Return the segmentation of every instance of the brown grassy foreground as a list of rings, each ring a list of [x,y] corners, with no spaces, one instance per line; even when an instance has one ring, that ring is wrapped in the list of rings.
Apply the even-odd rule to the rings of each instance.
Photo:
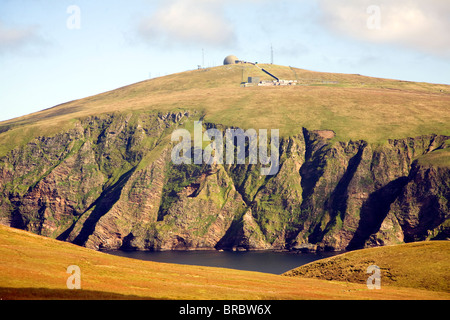
[[[382,286],[397,286],[431,290],[437,291],[450,292],[450,276],[448,272],[450,268],[450,241],[428,241],[358,250],[316,261],[302,266],[287,272],[283,275],[330,280],[346,281],[356,283],[366,283],[367,277],[365,273],[369,265],[377,265],[381,270],[381,278]]]
[[[216,299],[232,300],[237,299],[411,299],[450,299],[450,293],[389,286],[384,286],[379,290],[368,290],[366,285],[340,281],[330,281],[297,277],[288,277],[262,273],[210,267],[190,266],[143,261],[114,256],[80,247],[0,225],[0,299],[205,299],[209,300]],[[66,272],[68,265],[78,265],[81,270],[81,290],[70,290],[66,288],[66,281],[69,276]]]

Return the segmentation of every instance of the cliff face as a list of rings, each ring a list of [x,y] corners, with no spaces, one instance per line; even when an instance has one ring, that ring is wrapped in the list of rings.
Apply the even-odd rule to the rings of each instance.
[[[389,141],[383,145],[374,145],[361,141],[334,142],[334,132],[300,129],[296,136],[280,139],[280,168],[275,176],[260,176],[260,165],[172,165],[170,134],[192,116],[187,112],[165,114],[149,113],[111,114],[81,119],[72,130],[49,137],[41,137],[13,150],[0,160],[0,223],[93,248],[157,250],[188,249],[299,249],[340,250],[430,239],[449,239],[450,168],[421,165],[415,158],[446,146],[445,142],[450,137],[433,135]]]

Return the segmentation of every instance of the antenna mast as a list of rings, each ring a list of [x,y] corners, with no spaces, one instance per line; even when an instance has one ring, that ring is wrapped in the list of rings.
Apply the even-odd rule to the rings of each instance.
[[[274,61],[273,56],[273,47],[271,43],[271,63],[272,65]]]
[[[206,67],[205,66],[204,57],[204,50],[202,47],[202,68]]]

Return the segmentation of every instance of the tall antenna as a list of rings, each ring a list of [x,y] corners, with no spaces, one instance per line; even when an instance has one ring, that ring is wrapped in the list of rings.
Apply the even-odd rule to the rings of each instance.
[[[272,65],[274,61],[273,56],[273,47],[271,43],[271,63]]]

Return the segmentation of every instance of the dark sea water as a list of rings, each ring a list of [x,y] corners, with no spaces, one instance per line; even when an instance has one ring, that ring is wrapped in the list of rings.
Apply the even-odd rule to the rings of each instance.
[[[164,251],[160,252],[144,251],[127,251],[113,250],[105,253],[131,258],[159,262],[193,265],[219,267],[268,273],[277,274],[281,274],[292,269],[310,262],[338,254],[334,252],[308,253],[281,252],[267,251],[247,251],[243,252],[206,250],[208,251]]]

